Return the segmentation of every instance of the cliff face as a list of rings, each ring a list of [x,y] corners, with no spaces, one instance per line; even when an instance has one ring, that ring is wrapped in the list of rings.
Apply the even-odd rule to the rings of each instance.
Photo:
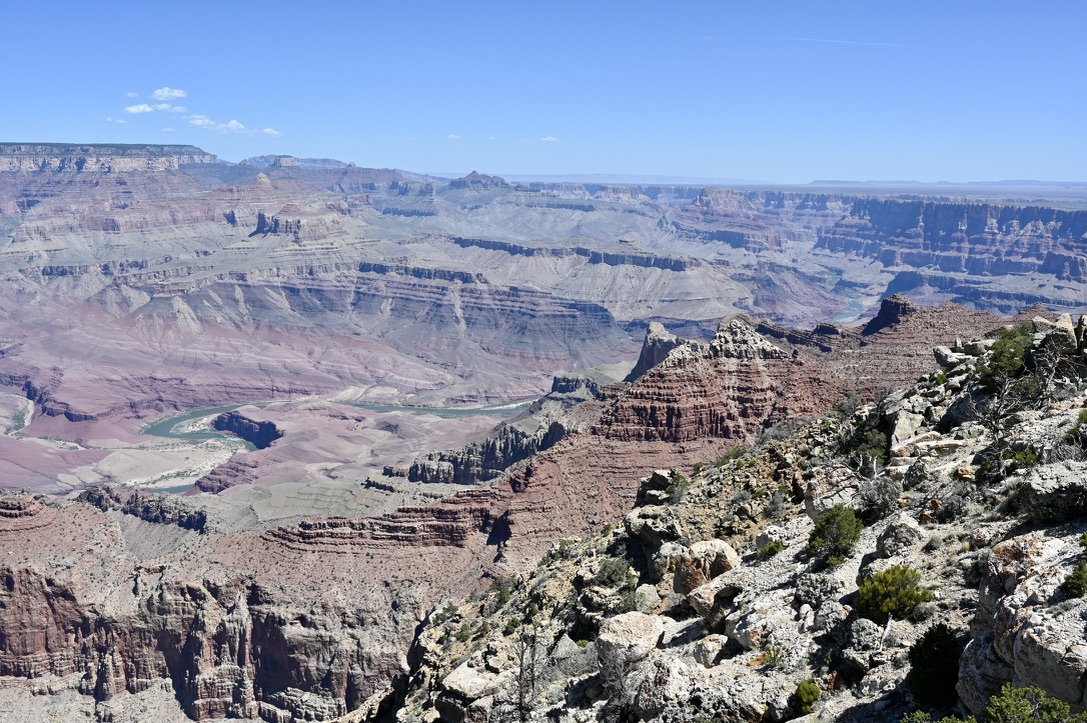
[[[821,235],[815,249],[873,259],[897,274],[888,291],[923,295],[928,287],[944,297],[1007,313],[1030,303],[1038,296],[1047,303],[1066,306],[1070,300],[1058,291],[1056,283],[1083,282],[1085,267],[1081,260],[1084,235],[1087,231],[1087,212],[1040,207],[876,199],[857,199],[848,214]],[[1016,284],[1008,275],[1028,276],[1034,280]]]
[[[41,172],[66,173],[129,173],[177,171],[181,165],[202,164],[219,164],[218,158],[194,146],[155,146],[114,144],[108,145],[41,144],[6,144],[0,144],[0,173],[36,173]]]

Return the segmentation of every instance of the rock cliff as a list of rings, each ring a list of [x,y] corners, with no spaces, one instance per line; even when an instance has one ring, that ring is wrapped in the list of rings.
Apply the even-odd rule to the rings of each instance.
[[[204,164],[219,164],[218,158],[194,146],[167,146],[114,144],[106,146],[67,144],[20,144],[2,143],[0,147],[0,173],[29,173],[42,172],[67,173],[120,173],[176,171],[183,165]]]
[[[1036,318],[1002,333],[935,351],[941,369],[877,402],[832,415],[696,470],[690,479],[676,470],[661,470],[643,479],[636,506],[618,527],[584,540],[567,538],[554,545],[537,568],[496,580],[487,596],[434,613],[420,634],[408,686],[371,700],[353,720],[371,720],[382,699],[396,721],[504,721],[520,717],[567,721],[626,720],[694,723],[708,716],[726,720],[791,719],[812,711],[820,719],[852,721],[894,720],[920,707],[942,713],[959,699],[970,712],[983,715],[1003,685],[1035,687],[1033,694],[1083,709],[1087,642],[1082,625],[1085,507],[1081,336],[1069,320]],[[840,560],[819,553],[820,521],[833,508],[867,520]],[[874,465],[852,455],[866,443],[858,431],[884,430]],[[1006,372],[1029,394],[992,386],[992,375]]]

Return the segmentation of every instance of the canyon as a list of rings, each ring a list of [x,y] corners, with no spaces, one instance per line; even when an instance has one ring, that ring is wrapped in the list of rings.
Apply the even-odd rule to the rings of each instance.
[[[459,179],[280,156],[225,163],[195,147],[0,144],[0,427],[0,536],[6,585],[0,592],[0,700],[86,711],[102,720],[258,718],[270,721],[332,720],[352,710],[394,705],[408,683],[411,643],[438,607],[481,590],[493,579],[531,569],[560,537],[592,535],[620,521],[636,502],[639,480],[656,468],[691,469],[855,398],[868,401],[934,370],[932,350],[1022,320],[1084,310],[1083,238],[1087,230],[1087,197],[1061,191],[1049,205],[1024,189],[947,188],[918,199],[915,189],[852,186],[785,189],[513,182],[475,172]],[[153,422],[190,412],[168,439],[146,435]]]

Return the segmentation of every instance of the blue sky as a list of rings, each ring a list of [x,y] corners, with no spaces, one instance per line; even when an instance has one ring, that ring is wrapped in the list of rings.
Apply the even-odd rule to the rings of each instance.
[[[1087,3],[950,0],[898,2],[520,2],[417,0],[413,2],[47,2],[5,6],[5,71],[0,77],[0,141],[193,143],[230,161],[267,153],[336,158],[361,165],[422,171],[561,174],[610,173],[801,182],[813,180],[1087,180]]]

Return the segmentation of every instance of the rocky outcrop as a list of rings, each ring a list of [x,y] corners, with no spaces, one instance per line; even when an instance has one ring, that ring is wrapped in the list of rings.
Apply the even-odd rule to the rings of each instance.
[[[494,479],[510,466],[552,446],[566,435],[567,429],[559,420],[540,425],[532,432],[526,432],[515,426],[503,425],[497,433],[482,441],[470,444],[461,450],[431,453],[414,461],[409,468],[408,477],[412,482],[474,485]]]
[[[237,411],[232,411],[217,416],[212,420],[211,425],[216,430],[227,432],[248,442],[258,449],[264,449],[283,436],[283,432],[272,421],[264,420],[259,421],[252,419]]]
[[[673,349],[682,346],[692,346],[693,343],[669,333],[660,322],[650,322],[647,328],[646,334],[638,360],[625,381],[630,382],[634,381],[642,376],[651,369],[664,361]]]
[[[199,532],[204,530],[207,522],[206,511],[189,507],[178,496],[147,494],[138,490],[126,493],[122,493],[111,487],[93,487],[83,491],[76,497],[76,501],[88,504],[103,511],[118,510],[124,514],[131,515],[147,522],[158,524],[171,524],[181,528]]]
[[[637,384],[622,395],[598,425],[598,433],[616,439],[658,439],[675,442],[709,436],[744,441],[759,429],[782,419],[787,414],[811,414],[819,403],[806,405],[793,397],[796,409],[789,409],[790,401],[784,395],[790,388],[797,389],[796,371],[804,371],[792,364],[788,353],[767,341],[746,321],[735,320],[723,324],[708,346],[689,345],[675,346],[663,361],[642,376]]]
[[[1059,585],[1065,573],[1062,569],[1070,548],[1079,546],[1074,540],[1035,532],[1011,538],[994,546],[988,556],[985,572],[979,588],[977,614],[972,631],[974,638],[967,647],[960,670],[958,692],[971,711],[980,712],[989,698],[1006,682],[1019,686],[1035,686],[1078,707],[1085,704],[1084,676],[1087,671],[1087,641],[1082,624],[1082,616],[1087,610],[1087,602],[1076,599],[1060,605]]]

